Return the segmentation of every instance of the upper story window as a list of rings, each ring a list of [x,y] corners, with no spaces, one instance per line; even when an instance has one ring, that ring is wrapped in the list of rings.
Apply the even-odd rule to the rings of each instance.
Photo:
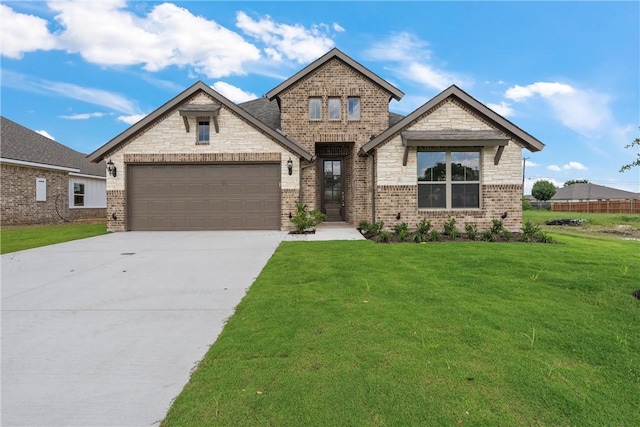
[[[85,205],[85,184],[81,183],[74,183],[73,186],[74,187],[73,206],[77,206],[76,207]]]
[[[347,99],[348,109],[348,119],[351,120],[359,120],[360,118],[360,98],[358,97],[350,97]]]
[[[338,97],[330,97],[328,100],[328,116],[329,120],[341,120],[341,99]]]
[[[439,209],[478,209],[480,205],[480,151],[465,152],[461,151],[418,151],[417,155],[418,195],[418,208]]]
[[[309,100],[309,120],[322,120],[322,101],[320,97],[310,97]]]
[[[208,144],[210,141],[210,122],[209,118],[197,118],[197,124],[198,122],[197,131],[197,143],[204,144]]]

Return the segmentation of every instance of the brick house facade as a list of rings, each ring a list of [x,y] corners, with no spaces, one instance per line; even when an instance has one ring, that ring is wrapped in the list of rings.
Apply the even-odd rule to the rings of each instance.
[[[236,105],[200,81],[91,154],[92,161],[111,160],[123,173],[107,179],[109,229],[115,231],[143,229],[244,229],[257,228],[292,229],[291,217],[297,201],[326,212],[330,221],[342,221],[355,225],[362,221],[384,221],[387,228],[404,221],[413,226],[424,217],[437,227],[453,216],[459,223],[474,222],[482,229],[506,212],[505,227],[515,231],[522,225],[521,201],[522,187],[521,150],[540,151],[545,145],[453,85],[404,118],[389,112],[390,99],[402,99],[402,92],[335,48],[257,100]],[[150,179],[144,182],[133,176],[145,165],[150,167]],[[270,178],[250,179],[264,173]],[[433,179],[435,169],[441,173]]]

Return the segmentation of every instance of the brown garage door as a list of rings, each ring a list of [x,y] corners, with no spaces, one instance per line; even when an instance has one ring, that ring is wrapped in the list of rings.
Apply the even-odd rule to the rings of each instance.
[[[128,167],[128,186],[129,230],[225,230],[280,229],[280,164],[221,164],[201,165],[170,164],[172,165],[132,165]]]

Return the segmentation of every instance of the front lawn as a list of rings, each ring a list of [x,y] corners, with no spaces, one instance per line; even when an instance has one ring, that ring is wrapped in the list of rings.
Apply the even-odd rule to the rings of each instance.
[[[4,229],[0,230],[0,253],[6,253],[29,249],[53,244],[95,236],[107,233],[105,223],[100,221],[100,223],[80,224],[68,224],[44,226],[36,226]]]
[[[640,392],[640,301],[630,295],[640,287],[640,242],[554,234],[560,245],[480,242],[383,245],[370,242],[284,242],[262,272],[164,419],[162,426],[273,426],[546,425],[640,425],[638,402]]]

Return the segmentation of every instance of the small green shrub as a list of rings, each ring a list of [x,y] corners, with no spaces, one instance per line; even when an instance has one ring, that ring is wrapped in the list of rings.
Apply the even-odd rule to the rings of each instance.
[[[291,219],[292,223],[295,225],[296,231],[301,233],[308,229],[314,227],[317,223],[316,217],[310,212],[305,204],[296,203],[296,213]]]
[[[368,231],[371,226],[371,222],[370,224],[367,220],[363,220],[359,222],[358,226],[361,230],[366,231]]]
[[[503,221],[501,220],[493,219],[495,220],[492,220],[491,232],[496,235],[501,233],[504,229],[503,225]]]
[[[417,232],[421,234],[422,236],[426,236],[429,232],[431,228],[431,222],[425,218],[424,217],[417,225]]]
[[[395,234],[399,235],[402,233],[408,233],[408,225],[405,221],[394,226],[394,230]]]
[[[471,240],[476,240],[477,238],[477,224],[473,223],[466,223],[465,226],[465,231],[467,235],[467,237]]]
[[[383,225],[384,227],[384,223],[385,222],[381,221],[375,223],[371,223],[365,220],[364,220],[359,223],[359,225],[360,229],[364,232],[370,234],[375,235],[379,234],[382,229]]]
[[[436,230],[431,230],[429,233],[429,240],[432,241],[439,241],[441,236],[441,233]]]
[[[424,240],[424,235],[419,232],[414,232],[413,235],[412,239],[414,243],[422,243]]]
[[[533,208],[529,200],[523,197],[522,200],[522,207],[523,211],[532,210]]]
[[[506,229],[502,231],[502,236],[504,239],[504,240],[508,242],[511,241],[512,237],[512,233],[508,230],[506,230]]]
[[[458,230],[454,228],[454,229],[449,232],[449,235],[452,240],[454,240],[458,238],[461,234]]]
[[[458,230],[455,228],[456,220],[453,216],[449,220],[444,222],[444,234],[446,235],[450,235]]]
[[[378,240],[379,242],[388,243],[390,240],[391,236],[389,231],[383,230],[378,233]]]
[[[534,242],[538,233],[540,233],[540,226],[532,223],[528,220],[521,228],[522,233],[521,234],[521,242]]]
[[[494,235],[495,235],[492,229],[486,229],[482,234],[482,240],[489,242],[495,241],[494,240]]]
[[[400,230],[397,234],[398,239],[402,242],[405,242],[407,239],[409,234],[408,230]]]

